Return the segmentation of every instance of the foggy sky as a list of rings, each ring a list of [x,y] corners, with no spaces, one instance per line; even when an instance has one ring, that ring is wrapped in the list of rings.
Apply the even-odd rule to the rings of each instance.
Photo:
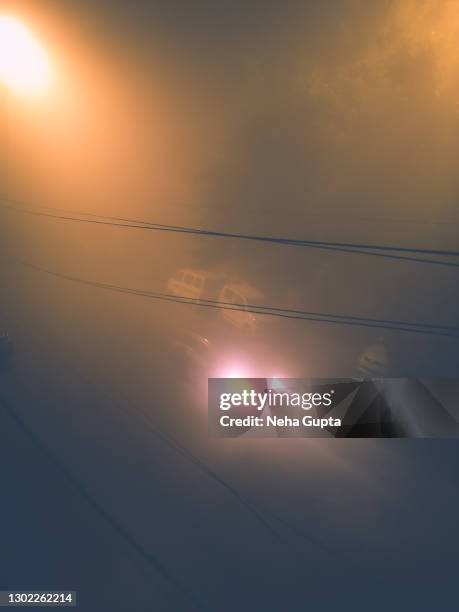
[[[10,1],[4,6],[30,22],[56,63],[56,84],[48,97],[36,103],[7,96],[2,101],[2,195],[28,204],[252,234],[321,240],[458,249],[457,174],[459,105],[459,5],[445,0],[255,2],[101,1]],[[372,444],[315,447],[278,441],[236,441],[233,447],[207,440],[204,406],[186,362],[175,354],[176,344],[192,331],[229,339],[214,313],[108,293],[55,279],[13,265],[2,259],[2,320],[16,333],[19,353],[17,404],[60,454],[168,561],[203,588],[209,571],[211,600],[219,602],[227,571],[236,566],[237,581],[255,564],[255,579],[273,584],[260,598],[247,586],[248,602],[280,609],[284,589],[299,585],[285,574],[276,589],[277,558],[290,569],[316,572],[315,597],[326,591],[331,562],[314,556],[306,563],[257,533],[255,546],[246,546],[252,532],[233,506],[185,470],[174,452],[166,459],[147,426],[156,419],[244,489],[354,557],[356,565],[334,564],[332,574],[350,603],[360,593],[382,592],[381,607],[390,605],[388,567],[398,575],[400,601],[408,604],[419,577],[417,565],[421,548],[421,576],[434,578],[416,610],[433,609],[437,587],[452,576],[456,512],[447,508],[457,492],[453,446],[376,446]],[[250,282],[263,293],[263,303],[338,314],[457,325],[457,273],[454,269],[335,252],[99,227],[1,212],[2,244],[15,257],[60,272],[119,285],[165,291],[167,280],[185,266],[216,271],[230,280]],[[455,376],[459,365],[456,340],[401,333],[265,319],[258,338],[241,341],[240,349],[283,363],[287,375],[353,376],[360,353],[376,343],[387,346],[390,375]],[[75,369],[105,389],[105,400],[95,393]],[[133,583],[142,582],[135,567],[119,562]],[[69,565],[76,573],[87,551],[79,550]],[[215,554],[226,551],[221,567],[209,562],[209,548]],[[445,552],[444,576],[431,565]],[[77,522],[72,535],[78,542],[86,526]],[[34,451],[25,449],[29,469],[34,469]],[[330,594],[329,609],[342,602],[339,594]],[[37,388],[39,410],[31,409],[34,392],[27,387]],[[147,597],[140,597],[139,609],[152,609]],[[221,520],[227,525],[226,535],[218,537]],[[56,511],[66,530],[66,513]],[[395,543],[397,529],[407,535]]]
[[[9,165],[6,194],[19,200],[77,210],[127,215],[155,221],[266,235],[435,248],[456,248],[456,171],[458,115],[455,41],[459,23],[453,2],[318,2],[186,3],[177,2],[13,3],[40,26],[59,65],[55,96],[33,109],[26,103],[9,102]],[[77,261],[78,273],[99,272],[99,279],[137,282],[158,290],[181,266],[215,269],[259,287],[271,303],[329,312],[424,321],[454,323],[455,272],[441,268],[314,251],[250,246],[229,241],[201,240],[111,232],[107,241],[87,228],[56,228],[58,236],[73,236],[72,248],[62,245],[60,258]],[[41,243],[36,243],[43,263],[49,244],[46,225]],[[167,267],[156,265],[162,250],[168,251]],[[31,243],[40,238],[34,228]]]

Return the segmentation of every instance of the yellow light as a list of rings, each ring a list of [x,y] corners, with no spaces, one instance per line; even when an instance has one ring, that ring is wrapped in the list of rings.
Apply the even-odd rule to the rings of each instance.
[[[35,95],[44,92],[50,84],[51,76],[50,64],[43,49],[26,26],[14,18],[7,16],[0,16],[0,81],[11,90],[20,94]]]

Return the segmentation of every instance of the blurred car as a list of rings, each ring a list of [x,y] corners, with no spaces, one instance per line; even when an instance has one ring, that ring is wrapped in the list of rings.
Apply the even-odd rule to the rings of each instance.
[[[193,369],[197,369],[204,372],[207,368],[212,359],[213,347],[209,339],[195,332],[190,332],[180,337],[173,342],[174,347],[180,356],[186,360],[188,364],[192,366]]]
[[[263,297],[262,293],[254,286],[246,282],[229,282],[224,275],[218,275],[208,270],[204,270],[188,268],[184,268],[167,281],[167,288],[170,293],[179,298],[191,299],[203,304],[209,301],[216,305],[221,304],[218,316],[227,324],[244,332],[253,334],[257,329],[257,317],[249,309],[251,305],[257,305]]]
[[[174,296],[199,300],[205,296],[211,296],[215,291],[213,285],[217,276],[209,271],[186,268],[179,270],[176,276],[170,278],[167,284],[168,289]]]
[[[381,378],[387,375],[389,361],[388,352],[383,344],[376,344],[370,346],[363,352],[358,361],[357,367],[360,374],[363,374],[365,378]]]
[[[264,296],[254,287],[246,283],[236,283],[234,284],[228,284],[224,286],[219,295],[219,301],[228,307],[221,309],[221,315],[226,322],[242,330],[253,333],[257,330],[257,319],[253,313],[248,311],[249,306],[254,304]]]

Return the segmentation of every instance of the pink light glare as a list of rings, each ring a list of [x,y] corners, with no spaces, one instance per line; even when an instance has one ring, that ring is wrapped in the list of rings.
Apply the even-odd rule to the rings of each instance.
[[[231,358],[216,366],[209,375],[209,377],[218,378],[238,378],[251,379],[255,378],[274,379],[280,379],[285,377],[283,373],[280,373],[278,369],[273,366],[262,363],[258,360],[254,362],[243,358]]]

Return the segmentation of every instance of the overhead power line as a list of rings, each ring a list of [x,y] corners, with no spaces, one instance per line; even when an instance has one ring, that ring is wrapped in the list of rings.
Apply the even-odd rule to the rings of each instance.
[[[419,257],[419,255],[425,255],[429,257],[459,257],[459,251],[453,250],[440,250],[421,248],[371,244],[344,242],[309,240],[226,232],[200,228],[155,223],[143,220],[70,211],[64,209],[47,207],[31,208],[13,200],[2,200],[1,209],[7,210],[18,213],[67,221],[161,232],[177,233],[217,238],[234,239],[275,244],[287,246],[311,248],[370,256],[450,267],[459,267],[459,262]]]
[[[54,277],[92,287],[150,299],[224,310],[241,311],[267,316],[330,324],[385,329],[413,333],[459,338],[459,328],[454,326],[381,319],[377,319],[353,316],[290,309],[263,305],[237,304],[208,299],[197,299],[184,296],[131,288],[112,284],[85,279],[47,269],[23,260],[15,260],[19,264],[29,268]]]

